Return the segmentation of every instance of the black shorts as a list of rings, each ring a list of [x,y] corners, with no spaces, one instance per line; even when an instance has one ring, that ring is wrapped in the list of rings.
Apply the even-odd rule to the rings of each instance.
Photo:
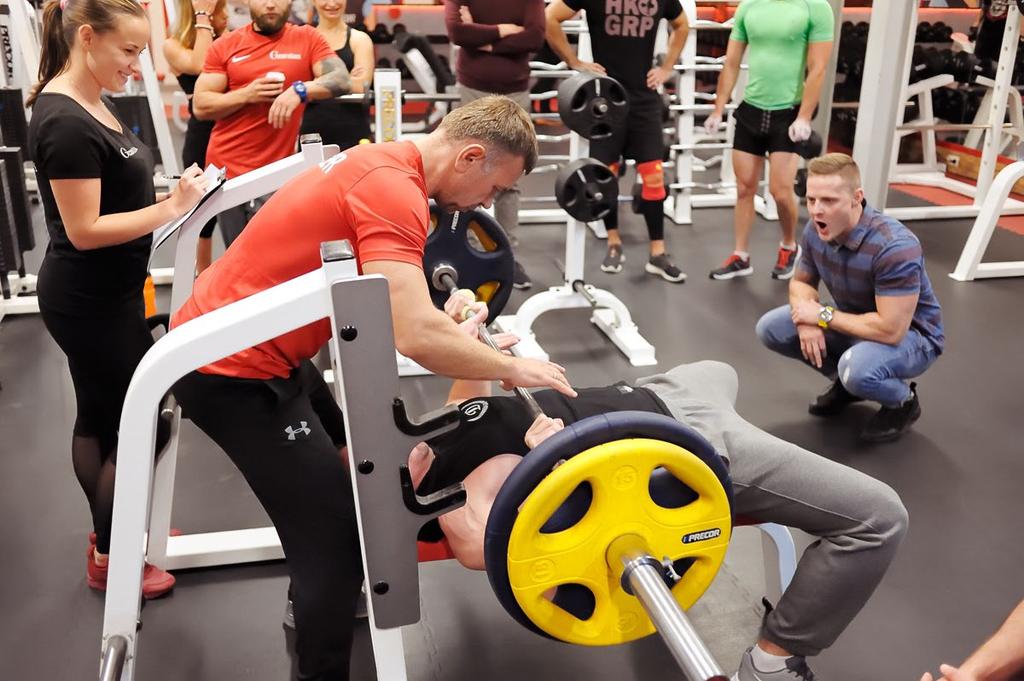
[[[742,101],[734,113],[735,127],[733,149],[762,157],[767,153],[781,152],[798,153],[797,144],[790,139],[788,129],[799,114],[799,106],[778,110],[769,111],[760,109]]]
[[[648,90],[641,92],[628,92],[629,102],[629,112],[625,128],[621,131],[603,140],[591,142],[590,156],[606,164],[617,162],[622,158],[631,159],[638,163],[664,160],[663,103],[660,95],[653,91]]]

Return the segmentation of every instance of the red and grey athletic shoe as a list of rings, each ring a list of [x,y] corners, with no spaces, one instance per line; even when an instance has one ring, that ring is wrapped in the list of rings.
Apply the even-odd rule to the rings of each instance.
[[[749,276],[754,272],[749,258],[745,259],[734,253],[732,253],[719,268],[712,270],[709,274],[709,278],[717,280],[728,280],[736,277]]]
[[[799,244],[796,249],[788,249],[780,247],[777,257],[777,262],[771,273],[771,278],[779,280],[787,280],[793,277],[795,266],[801,254],[801,249]]]

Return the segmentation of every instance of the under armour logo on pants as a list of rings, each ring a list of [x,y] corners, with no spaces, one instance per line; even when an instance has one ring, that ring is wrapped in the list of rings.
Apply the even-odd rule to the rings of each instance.
[[[297,433],[301,433],[307,436],[312,432],[307,426],[307,421],[302,421],[300,421],[300,427],[296,429],[291,426],[286,427],[285,431],[288,436],[288,440],[295,441]]]

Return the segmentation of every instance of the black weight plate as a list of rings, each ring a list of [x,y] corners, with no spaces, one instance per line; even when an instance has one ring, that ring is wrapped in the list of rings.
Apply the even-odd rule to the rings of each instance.
[[[562,167],[556,176],[555,189],[555,197],[560,206],[571,216],[583,222],[590,222],[604,218],[612,211],[617,211],[619,186],[617,176],[604,164],[592,158],[582,158],[571,162]]]
[[[447,213],[431,203],[430,212],[434,228],[428,236],[424,251],[423,265],[432,301],[439,309],[443,309],[450,293],[436,289],[431,282],[433,270],[440,264],[449,264],[458,272],[458,287],[476,291],[478,299],[487,302],[489,310],[488,324],[492,323],[505,307],[513,288],[514,255],[507,235],[494,218],[482,210],[453,213]]]
[[[569,129],[590,140],[604,139],[623,129],[626,123],[629,109],[628,99],[624,88],[615,80],[607,76],[586,72],[580,72],[562,82],[558,89],[558,112],[563,122]]]

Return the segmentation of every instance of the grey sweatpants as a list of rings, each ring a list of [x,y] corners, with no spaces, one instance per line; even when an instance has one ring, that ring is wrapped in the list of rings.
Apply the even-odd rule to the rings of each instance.
[[[744,420],[734,409],[739,384],[735,369],[721,362],[703,361],[679,366],[663,374],[638,379],[636,383],[655,392],[678,420],[698,431],[728,460],[734,495],[733,513],[804,530],[819,538],[807,548],[799,562],[794,579],[764,623],[761,636],[796,655],[813,656],[831,645],[864,606],[890,565],[909,525],[907,512],[895,490],[876,479],[773,436]]]
[[[512,240],[516,239],[515,232],[518,226],[518,219],[521,188],[517,182],[507,190],[497,194],[494,201],[495,213],[495,218]],[[466,104],[490,95],[495,94],[471,88],[460,83],[458,87],[462,106]],[[528,91],[504,94],[526,111],[530,112],[530,100]]]

